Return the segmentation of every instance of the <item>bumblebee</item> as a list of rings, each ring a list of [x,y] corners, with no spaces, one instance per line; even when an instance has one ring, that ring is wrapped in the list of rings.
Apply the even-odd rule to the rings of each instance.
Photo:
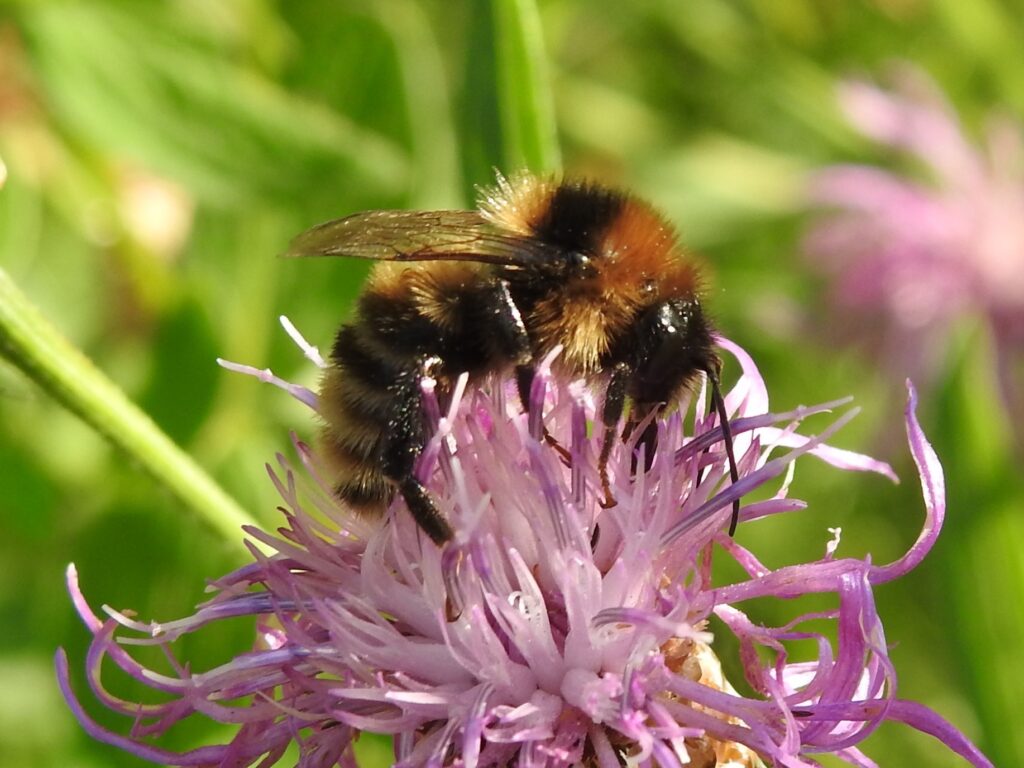
[[[421,529],[439,546],[452,538],[453,530],[413,471],[427,438],[421,407],[421,377],[431,375],[443,386],[465,371],[473,382],[492,374],[514,372],[522,407],[527,410],[535,363],[560,344],[563,349],[557,362],[567,376],[608,379],[599,417],[605,428],[599,466],[606,507],[614,504],[606,467],[628,399],[632,404],[625,429],[627,435],[704,373],[711,384],[712,402],[721,424],[733,482],[738,478],[725,408],[720,389],[712,328],[701,306],[699,268],[683,251],[670,224],[649,205],[625,193],[583,180],[559,180],[525,174],[499,179],[495,188],[483,192],[478,211],[369,211],[328,222],[297,236],[287,253],[296,256],[341,256],[376,260],[352,320],[339,327],[321,385],[321,451],[333,473],[336,495],[360,513],[381,513],[399,492]],[[649,419],[638,440],[649,468],[656,446],[657,426]],[[738,499],[733,506],[730,536],[738,521]]]

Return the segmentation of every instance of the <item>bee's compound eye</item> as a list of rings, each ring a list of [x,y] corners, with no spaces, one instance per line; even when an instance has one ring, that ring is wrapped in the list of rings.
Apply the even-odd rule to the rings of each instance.
[[[567,260],[570,271],[574,274],[582,276],[591,276],[594,272],[593,260],[589,254],[582,251],[570,251]]]
[[[586,253],[579,251],[571,251],[568,256],[569,265],[573,268],[576,269],[586,266],[590,262],[590,258]]]

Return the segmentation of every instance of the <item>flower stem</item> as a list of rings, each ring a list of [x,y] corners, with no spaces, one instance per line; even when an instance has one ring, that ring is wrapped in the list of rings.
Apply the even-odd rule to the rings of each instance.
[[[241,526],[256,523],[210,476],[166,436],[155,423],[127,398],[123,392],[100,371],[53,326],[18,288],[4,270],[0,267],[0,355],[11,362],[48,393],[140,464],[169,489],[208,526],[231,541],[241,542]]]

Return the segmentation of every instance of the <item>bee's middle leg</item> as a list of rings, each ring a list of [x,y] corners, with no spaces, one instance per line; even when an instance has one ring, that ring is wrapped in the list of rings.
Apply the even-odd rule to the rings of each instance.
[[[490,294],[491,310],[494,321],[494,337],[502,355],[514,363],[517,389],[523,411],[529,413],[532,384],[535,376],[535,363],[529,336],[520,312],[513,299],[507,281],[497,280],[494,289]],[[546,443],[554,448],[567,465],[571,465],[571,454],[543,427],[543,437]]]

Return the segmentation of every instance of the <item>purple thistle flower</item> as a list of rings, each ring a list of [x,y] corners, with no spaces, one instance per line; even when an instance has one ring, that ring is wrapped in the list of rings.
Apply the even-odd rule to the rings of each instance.
[[[809,231],[803,246],[811,260],[831,276],[834,300],[858,338],[875,338],[899,376],[928,377],[941,362],[955,321],[973,317],[985,320],[994,341],[1000,384],[1007,407],[1016,414],[1015,424],[1024,421],[1024,394],[1012,373],[1024,346],[1024,143],[1021,125],[1008,119],[990,120],[984,143],[979,149],[965,136],[955,112],[929,77],[908,65],[897,70],[894,90],[884,90],[863,81],[847,81],[839,91],[840,104],[849,122],[863,135],[910,158],[919,168],[915,178],[868,165],[839,165],[826,168],[811,178],[810,195],[813,204],[831,209]]]
[[[906,555],[887,565],[837,556],[838,530],[820,560],[772,569],[725,533],[733,497],[774,486],[770,497],[743,506],[742,521],[803,509],[804,503],[788,497],[794,459],[809,453],[841,469],[893,474],[886,464],[826,445],[827,438],[854,414],[851,410],[813,438],[797,431],[804,419],[841,403],[770,413],[764,383],[750,358],[734,344],[719,340],[744,371],[727,398],[741,478],[731,485],[719,425],[705,413],[705,391],[688,397],[658,423],[660,448],[648,473],[631,476],[631,445],[617,446],[611,464],[617,506],[604,510],[597,463],[600,435],[588,434],[595,412],[594,393],[581,382],[562,382],[543,364],[533,386],[531,416],[521,414],[512,384],[500,380],[477,390],[459,382],[446,413],[440,413],[429,379],[422,384],[433,434],[418,469],[457,533],[443,550],[426,539],[398,500],[385,522],[354,518],[334,500],[307,445],[295,440],[301,471],[281,456],[270,474],[283,500],[285,521],[276,536],[254,529],[248,533],[274,552],[268,556],[252,546],[253,562],[213,583],[218,593],[188,618],[168,623],[143,624],[107,607],[105,620],[89,609],[70,566],[67,581],[76,607],[94,637],[85,668],[93,693],[104,705],[135,720],[127,737],[105,730],[86,714],[72,690],[67,658],[58,651],[58,678],[70,706],[90,735],[152,761],[174,765],[271,766],[295,742],[302,766],[355,766],[352,742],[361,731],[393,735],[397,766],[733,766],[815,766],[814,753],[832,753],[853,766],[874,766],[856,746],[884,720],[897,720],[933,735],[977,767],[992,765],[965,737],[930,709],[896,697],[896,679],[871,589],[912,570],[932,547],[943,523],[944,496],[942,468],[916,422],[913,389],[905,415],[911,450],[919,469],[927,514],[922,533]],[[217,620],[252,615],[259,630],[254,648],[213,669],[195,672],[171,653],[174,640]],[[232,741],[176,755],[153,745],[151,740],[192,714],[238,726]],[[821,592],[834,594],[834,607],[769,628],[751,619],[741,608],[753,598],[789,598]],[[739,695],[722,674],[708,622],[713,617],[739,640],[740,664],[752,695]],[[169,699],[153,705],[124,701],[105,690],[99,675],[107,660]],[[733,558],[747,575],[735,584],[715,585],[711,578],[711,555]],[[168,671],[146,669],[128,651],[131,644],[157,645],[167,652]],[[231,365],[275,383],[315,408],[315,396],[264,371]],[[810,640],[818,647],[815,661],[790,661],[788,645]],[[544,425],[570,450],[571,467],[540,437]],[[289,327],[311,361],[320,356]],[[836,643],[820,631],[823,620],[835,626]]]

